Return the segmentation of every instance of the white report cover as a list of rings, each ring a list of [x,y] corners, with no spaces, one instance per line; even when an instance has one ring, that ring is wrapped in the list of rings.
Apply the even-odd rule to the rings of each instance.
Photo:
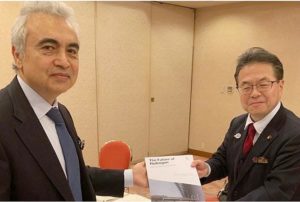
[[[204,196],[199,178],[196,169],[191,167],[191,164],[193,160],[193,155],[180,155],[178,156],[172,156],[150,157],[146,157],[145,160],[146,165],[149,184],[151,199],[153,201],[176,201],[174,200],[183,201],[204,201]]]

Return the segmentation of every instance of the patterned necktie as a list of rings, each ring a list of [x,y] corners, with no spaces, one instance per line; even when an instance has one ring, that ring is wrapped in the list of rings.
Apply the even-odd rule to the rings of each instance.
[[[247,135],[243,146],[243,153],[244,157],[246,157],[253,146],[253,140],[256,133],[256,131],[254,127],[253,123],[252,123],[248,125]]]
[[[66,166],[67,176],[70,187],[73,194],[74,199],[77,201],[82,201],[82,194],[81,190],[80,173],[79,162],[75,146],[73,141],[66,127],[62,116],[58,109],[59,108],[51,108],[47,114],[47,115],[50,119],[54,121],[56,130],[58,135],[59,139],[62,149]]]

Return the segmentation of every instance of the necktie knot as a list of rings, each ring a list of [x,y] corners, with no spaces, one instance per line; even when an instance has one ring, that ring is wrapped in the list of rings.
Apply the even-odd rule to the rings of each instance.
[[[64,124],[64,121],[62,116],[58,108],[54,107],[52,108],[48,111],[46,115],[52,120],[53,120],[55,124]]]
[[[253,123],[251,123],[250,125],[249,123],[248,130],[248,134],[251,134],[249,135],[254,136],[256,132],[255,128]]]

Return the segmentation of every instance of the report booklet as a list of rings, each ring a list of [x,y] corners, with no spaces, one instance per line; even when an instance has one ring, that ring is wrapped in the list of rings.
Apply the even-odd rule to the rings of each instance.
[[[172,156],[150,157],[146,157],[145,160],[148,178],[151,198],[152,201],[204,201],[204,196],[199,178],[196,169],[191,167],[191,164],[193,160],[193,155],[180,155],[178,156]]]

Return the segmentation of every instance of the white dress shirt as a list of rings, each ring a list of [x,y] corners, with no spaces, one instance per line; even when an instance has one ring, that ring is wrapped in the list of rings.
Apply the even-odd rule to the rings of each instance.
[[[45,114],[53,107],[58,107],[58,104],[56,100],[53,106],[52,106],[36,92],[29,86],[28,86],[18,75],[17,78],[23,91],[29,102],[34,111],[42,126],[54,150],[57,156],[63,170],[66,176],[67,176],[66,171],[65,162],[62,149],[60,143],[57,132],[56,133],[55,123]]]
[[[269,123],[273,118],[276,114],[280,108],[281,103],[279,102],[274,109],[261,120],[256,122],[253,122],[249,113],[248,115],[245,126],[244,130],[247,130],[248,125],[252,123],[254,123],[253,125],[256,131],[256,133],[253,140],[253,145],[254,145],[262,132]]]

